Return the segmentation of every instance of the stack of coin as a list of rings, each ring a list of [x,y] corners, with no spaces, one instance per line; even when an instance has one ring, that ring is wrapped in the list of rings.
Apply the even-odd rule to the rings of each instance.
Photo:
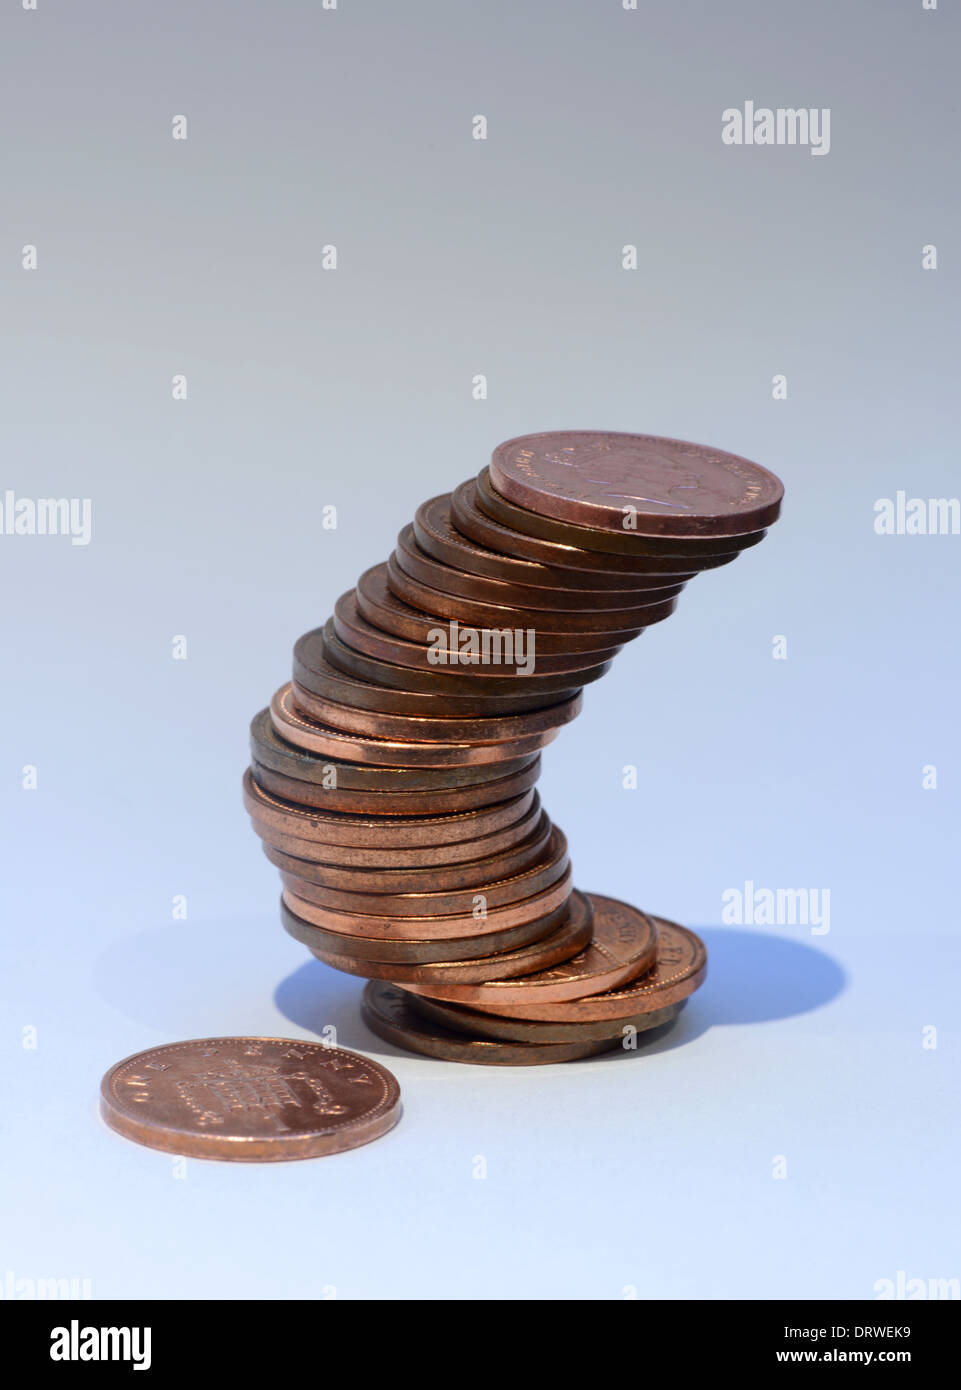
[[[373,1031],[418,1052],[457,1060],[517,1064],[569,1060],[623,1045],[672,1022],[707,970],[703,945],[694,934],[618,901],[574,889],[566,839],[542,808],[535,788],[541,751],[580,710],[582,689],[605,674],[620,646],[671,614],[687,581],[759,542],[779,512],[783,487],[773,474],[741,457],[679,441],[601,431],[529,435],[500,445],[481,475],[422,505],[387,562],[371,569],[336,604],[330,620],[295,643],[292,678],[251,724],[252,765],[244,777],[244,805],[283,881],[284,928],[330,966],[369,979],[361,1008]]]

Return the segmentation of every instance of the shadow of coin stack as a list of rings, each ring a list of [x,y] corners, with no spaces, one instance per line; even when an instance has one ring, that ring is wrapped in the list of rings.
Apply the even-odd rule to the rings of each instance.
[[[528,1064],[569,1060],[637,1042],[673,1021],[706,972],[706,952],[694,933],[613,899],[574,888],[566,838],[541,807],[536,788],[541,751],[581,709],[581,688],[603,677],[621,646],[670,615],[686,582],[758,543],[779,512],[783,487],[773,474],[740,457],[680,441],[601,431],[528,435],[500,445],[479,477],[423,504],[388,561],[365,572],[325,625],[295,643],[292,679],[251,723],[252,764],[244,779],[245,807],[283,881],[282,916],[285,929],[331,967],[367,978],[361,1012],[374,1033],[412,1051],[465,1062]]]

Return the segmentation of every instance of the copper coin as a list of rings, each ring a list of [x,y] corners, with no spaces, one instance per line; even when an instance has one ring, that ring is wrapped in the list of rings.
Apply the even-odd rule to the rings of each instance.
[[[335,632],[345,646],[382,662],[433,673],[437,668],[430,658],[436,651],[436,643],[425,638],[419,641],[409,640],[376,627],[361,614],[357,602],[357,590],[351,590],[337,600],[332,621]],[[595,671],[602,667],[620,650],[620,645],[591,651],[545,653],[540,645],[536,652],[538,677],[568,673],[576,674],[575,684],[584,683],[580,676],[581,670]],[[490,645],[487,655],[499,657],[496,663],[490,660],[474,663],[470,652],[465,652],[469,659],[465,666],[471,677],[499,670],[501,675],[491,679],[508,679],[517,671],[517,661],[506,657],[522,656],[521,675],[527,667],[526,651],[522,654],[506,647],[503,640],[496,646]],[[452,650],[460,650],[467,642],[455,644],[448,630],[448,644]],[[476,654],[483,658],[485,654],[482,647]]]
[[[587,612],[555,612],[496,605],[492,603],[452,596],[422,584],[403,573],[392,558],[387,561],[386,581],[392,593],[406,603],[448,621],[452,619],[492,630],[512,628],[533,629],[539,643],[543,635],[563,633],[598,633],[616,642],[626,642],[635,631],[668,617],[676,608],[676,598],[655,600],[659,591],[651,591],[649,603],[601,613]]]
[[[375,817],[343,812],[326,813],[315,807],[305,807],[278,798],[255,783],[248,769],[243,778],[243,796],[245,808],[264,828],[321,845],[374,848],[385,846],[416,847],[439,846],[466,840],[474,840],[521,821],[532,811],[537,795],[534,787],[507,802],[470,811],[419,817]]]
[[[458,639],[448,632],[444,660],[420,669],[398,665],[358,652],[339,638],[332,622],[323,629],[323,650],[328,663],[359,679],[400,690],[424,692],[433,695],[470,695],[475,703],[478,695],[491,700],[487,707],[492,712],[497,706],[505,713],[521,712],[571,697],[583,685],[598,680],[610,667],[610,660],[572,672],[530,673],[518,670],[516,665],[484,664],[482,652],[460,647]],[[465,711],[459,706],[450,710],[452,714]],[[295,670],[298,683],[305,684]],[[307,682],[307,689],[318,688]],[[536,661],[536,649],[531,655]]]
[[[443,983],[435,988],[416,982],[407,982],[415,992],[497,1013],[507,1006],[536,1007],[540,1004],[574,999],[623,986],[651,967],[656,957],[657,931],[654,922],[638,909],[614,899],[589,894],[593,915],[593,936],[580,953],[560,966],[529,973],[520,981],[503,976],[482,984]],[[575,890],[572,900],[587,898]]]
[[[391,562],[392,570],[399,569],[412,579],[443,593],[507,607],[558,612],[605,612],[631,609],[651,599],[660,601],[679,595],[684,583],[659,582],[643,590],[605,589],[572,589],[569,585],[539,586],[517,583],[473,574],[433,560],[422,552],[414,539],[413,528],[409,526],[401,531]],[[398,594],[407,601],[413,601],[404,593]],[[392,583],[392,591],[399,592]]]
[[[557,519],[522,507],[503,496],[492,486],[488,470],[483,470],[477,479],[476,497],[479,506],[500,522],[538,537],[604,553],[644,557],[656,547],[668,547],[683,565],[700,568],[696,554],[689,553],[696,547],[703,547],[713,559],[719,553],[732,560],[742,550],[759,543],[767,531],[760,530],[732,538],[689,538],[643,537],[635,530],[588,527]],[[686,549],[684,555],[675,555],[682,546]]]
[[[295,745],[282,738],[274,728],[269,709],[264,709],[256,715],[250,726],[250,744],[252,759],[259,765],[292,780],[317,784],[326,791],[374,792],[383,794],[428,792],[450,788],[474,789],[485,783],[497,784],[518,773],[540,767],[539,755],[529,755],[510,760],[466,766],[426,767],[373,766],[326,757]],[[491,800],[508,799],[503,796],[493,796]]]
[[[375,737],[408,739],[416,743],[467,741],[501,746],[522,737],[551,740],[562,726],[570,722],[580,712],[582,698],[579,692],[557,703],[542,705],[534,710],[516,714],[452,717],[438,713],[435,717],[374,712],[339,703],[314,694],[293,681],[291,685],[294,705],[311,718],[350,732]],[[433,700],[438,711],[445,707],[446,697],[424,696],[424,700]]]
[[[421,550],[442,563],[468,572],[520,585],[581,591],[617,590],[626,595],[684,582],[694,577],[694,572],[631,574],[577,568],[573,565],[543,563],[493,549],[463,535],[454,524],[451,494],[444,494],[425,503],[419,508],[413,526],[414,536]],[[511,534],[492,521],[491,530],[500,547],[511,544]],[[491,519],[480,516],[479,525]]]
[[[638,540],[636,552],[628,555],[586,548],[577,542],[546,539],[543,533],[552,534],[557,524],[513,506],[486,485],[486,472],[483,498],[477,480],[471,479],[458,486],[451,495],[451,513],[456,527],[472,540],[500,551],[553,567],[569,568],[593,577],[596,571],[627,579],[657,575],[690,578],[691,574],[722,566],[734,560],[739,552],[699,554],[695,557],[663,553],[664,542]],[[516,516],[521,526],[499,519],[486,506],[499,507],[505,516]],[[531,515],[539,529],[536,534],[522,530]],[[593,539],[595,534],[579,527],[573,534]]]
[[[439,890],[465,890],[483,887],[522,872],[538,862],[550,843],[552,827],[549,817],[543,810],[526,836],[515,844],[486,856],[482,852],[461,862],[397,868],[327,864],[288,853],[265,842],[263,848],[267,859],[281,870],[314,884],[360,892],[378,892],[408,894]]]
[[[557,1022],[575,1022],[611,1019],[627,1020],[647,1010],[658,1010],[684,1000],[700,986],[707,973],[707,953],[704,944],[694,932],[663,919],[653,918],[659,934],[655,968],[623,987],[561,1003],[539,1003],[532,1000],[512,1005],[497,1005],[498,1011],[510,1017]],[[598,915],[605,915],[605,905],[617,901],[591,894]]]
[[[356,913],[375,912],[405,917],[434,917],[450,914],[472,913],[479,907],[478,898],[482,893],[482,905],[488,910],[527,899],[558,881],[567,871],[569,863],[567,840],[560,828],[555,826],[542,854],[530,865],[507,877],[484,882],[465,889],[436,890],[430,874],[427,879],[427,886],[419,891],[393,891],[370,888],[356,890],[327,886],[301,877],[287,869],[281,869],[282,883],[299,898],[318,905]]]
[[[485,744],[471,742],[451,743],[417,743],[405,740],[362,736],[331,727],[309,718],[294,704],[291,687],[287,685],[275,694],[270,705],[271,722],[279,735],[299,747],[340,760],[399,768],[467,766],[505,761],[532,756],[556,736],[556,731],[519,737],[508,742]]]
[[[526,791],[536,783],[540,770],[539,759],[533,759],[518,773],[474,786],[462,786],[405,792],[350,791],[312,781],[302,781],[279,774],[255,761],[251,762],[251,775],[257,784],[277,797],[303,805],[374,816],[388,815],[407,816],[430,815],[469,810],[507,801]]]
[[[491,938],[488,953],[505,948],[494,944],[493,937],[506,929],[524,925],[553,912],[567,902],[571,888],[571,873],[569,865],[558,879],[525,899],[486,910],[482,918],[475,917],[470,908],[452,914],[404,916],[377,907],[375,894],[367,895],[375,901],[359,911],[336,909],[301,898],[289,887],[284,887],[283,902],[301,920],[341,937],[340,946],[349,954],[365,954],[359,948],[351,945],[351,940],[368,937],[396,941],[433,941],[471,937],[476,940]],[[383,958],[400,959],[404,957],[388,955]],[[436,959],[447,959],[441,952]]]
[[[441,623],[438,615],[427,612],[402,601],[393,594],[387,584],[387,565],[379,565],[365,572],[358,581],[356,592],[359,610],[370,623],[387,631],[417,642],[432,643]],[[638,635],[639,627],[627,632],[609,633],[536,631],[536,654],[591,652],[610,645],[620,645]],[[507,623],[495,624],[495,631],[521,626],[511,618]]]
[[[564,919],[571,881],[567,878],[566,895],[557,890],[550,899],[544,894],[543,909],[523,920],[501,924],[494,930],[442,937],[431,935],[421,937],[364,933],[342,930],[325,921],[317,922],[307,917],[300,908],[313,906],[305,904],[285,891],[282,901],[286,911],[283,917],[285,929],[309,948],[334,955],[349,955],[354,961],[376,961],[382,963],[421,963],[473,961],[522,948],[541,939],[557,928]],[[555,907],[548,907],[548,901],[555,901]],[[432,919],[416,919],[427,924]]]
[[[579,952],[591,936],[590,906],[575,890],[568,905],[547,916],[566,919],[546,936],[525,947],[470,961],[446,961],[417,964],[365,960],[342,952],[336,953],[311,947],[312,954],[333,968],[349,974],[392,980],[433,996],[440,990],[460,988],[480,988],[478,982],[506,979],[568,960]]]
[[[100,1111],[107,1124],[127,1138],[146,1146],[183,1156],[260,1162],[315,1157],[356,1148],[383,1135],[396,1124],[402,1113],[397,1079],[383,1066],[360,1054],[301,1040],[258,1037],[223,1037],[179,1042],[142,1051],[114,1065],[103,1078]]]
[[[503,1017],[453,1004],[440,1002],[411,992],[407,997],[415,1012],[456,1032],[498,1040],[534,1043],[569,1042],[585,1039],[612,1039],[620,1042],[636,1033],[649,1033],[673,1023],[686,1004],[684,1000],[659,1009],[609,1020],[556,1023]]]
[[[523,842],[539,822],[541,814],[539,803],[536,799],[524,817],[494,832],[449,843],[409,846],[399,842],[395,845],[379,845],[372,843],[373,835],[362,845],[337,844],[312,840],[289,834],[251,815],[251,823],[255,831],[266,844],[298,858],[314,859],[321,863],[359,868],[427,868],[464,863],[503,851]]]
[[[454,678],[454,690],[445,680],[446,668],[438,666],[435,676],[420,679],[400,667],[391,669],[400,676],[389,685],[379,682],[380,674],[391,675],[391,670],[377,671],[377,663],[367,660],[374,674],[369,677],[349,673],[331,659],[325,630],[316,630],[299,638],[294,648],[293,687],[298,704],[298,692],[306,690],[311,697],[355,710],[400,716],[458,718],[493,717],[539,710],[573,697],[580,687],[565,677],[546,678],[555,682],[545,690],[536,677],[523,678],[513,675],[501,678],[505,687],[492,689],[478,682]],[[332,631],[333,656],[350,661],[349,653]],[[314,714],[309,703],[304,706],[308,713]],[[324,718],[322,711],[313,717]]]
[[[494,450],[490,467],[490,482],[505,497],[518,505],[559,520],[624,533],[625,507],[634,510],[640,534],[684,537],[742,535],[771,525],[779,515],[784,486],[767,470],[744,458],[703,445],[662,437],[601,431],[569,431],[527,435],[504,442]]]
[[[383,981],[370,981],[364,988],[361,1004],[361,1014],[368,1027],[379,1037],[409,1051],[443,1060],[478,1065],[543,1065],[577,1060],[610,1050],[618,1044],[610,1039],[547,1044],[498,1042],[483,1038],[471,1039],[424,1018],[411,1007],[409,996],[402,990]]]

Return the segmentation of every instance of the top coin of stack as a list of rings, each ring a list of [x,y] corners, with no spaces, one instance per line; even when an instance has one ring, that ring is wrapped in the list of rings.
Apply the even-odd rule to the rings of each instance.
[[[327,622],[295,643],[292,679],[253,721],[244,801],[269,858],[282,872],[284,926],[319,958],[346,972],[371,978],[363,1010],[371,1028],[418,1051],[465,1060],[523,1062],[562,1060],[616,1045],[625,1021],[669,1022],[704,975],[703,949],[692,934],[615,901],[575,890],[565,837],[542,810],[535,787],[542,750],[581,709],[581,690],[605,674],[620,646],[671,614],[686,583],[697,574],[730,562],[761,540],[780,510],[782,487],[775,475],[739,456],[654,436],[579,431],[525,436],[500,445],[479,477],[421,505],[388,561],[365,572]]]

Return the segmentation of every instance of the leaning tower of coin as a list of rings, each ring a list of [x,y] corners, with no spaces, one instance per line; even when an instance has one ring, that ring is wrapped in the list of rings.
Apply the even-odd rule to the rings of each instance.
[[[578,431],[525,436],[500,445],[481,475],[422,505],[388,561],[365,572],[325,625],[301,637],[294,647],[293,678],[253,720],[244,795],[250,818],[283,882],[282,917],[286,930],[332,967],[367,979],[361,1012],[372,1031],[408,1049],[451,1060],[529,1065],[586,1057],[673,1020],[706,974],[706,950],[693,932],[621,902],[574,888],[566,838],[541,807],[535,786],[542,750],[581,709],[581,689],[605,675],[620,647],[672,613],[685,582],[759,542],[779,512],[783,488],[775,476],[747,459],[702,446],[651,436]]]

